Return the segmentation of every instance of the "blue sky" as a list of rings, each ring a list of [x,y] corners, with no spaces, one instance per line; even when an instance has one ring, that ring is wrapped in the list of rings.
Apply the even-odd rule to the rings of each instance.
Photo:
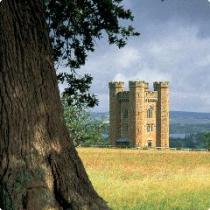
[[[100,101],[99,106],[93,111],[108,111],[108,82],[112,80],[122,80],[126,83],[130,80],[145,80],[149,82],[165,80],[170,81],[170,104],[171,110],[178,110],[200,112],[210,112],[210,17],[210,3],[206,0],[166,0],[164,3],[159,0],[124,0],[124,6],[132,10],[135,16],[134,27],[142,34],[139,37],[130,39],[126,47],[120,50],[113,46],[109,46],[104,40],[96,42],[96,51],[88,57],[86,65],[79,70],[82,73],[91,73],[94,78],[92,88],[92,92],[96,94]]]

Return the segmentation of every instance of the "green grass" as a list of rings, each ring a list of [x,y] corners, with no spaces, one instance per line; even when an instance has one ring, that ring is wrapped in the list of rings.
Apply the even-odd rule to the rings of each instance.
[[[134,150],[112,149],[79,148],[78,152],[82,160],[90,178],[97,192],[107,201],[109,206],[115,210],[206,210],[210,209],[210,153],[200,152],[182,152],[160,151],[146,151]]]

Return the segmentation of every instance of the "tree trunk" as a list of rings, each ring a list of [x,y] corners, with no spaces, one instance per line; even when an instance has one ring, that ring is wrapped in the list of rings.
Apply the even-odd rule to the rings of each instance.
[[[47,29],[45,23],[45,19],[40,0],[3,0],[0,4],[0,207],[4,210],[24,210],[60,209],[103,210],[108,209],[105,202],[97,195],[88,179],[87,175],[69,136],[63,118],[63,109],[60,100],[56,76],[50,55],[50,48]]]

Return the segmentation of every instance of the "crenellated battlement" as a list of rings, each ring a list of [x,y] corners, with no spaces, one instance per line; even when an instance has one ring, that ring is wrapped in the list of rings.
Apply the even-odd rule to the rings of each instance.
[[[158,82],[157,81],[153,83],[154,90],[157,90],[161,88],[168,88],[169,86],[169,82],[168,81],[164,81]]]
[[[124,87],[124,82],[120,81],[111,81],[113,82],[109,82],[109,87],[112,88],[120,88]]]
[[[141,87],[148,88],[149,87],[149,83],[145,82],[146,81],[142,81],[138,80],[140,81],[129,81],[129,87],[132,88]]]

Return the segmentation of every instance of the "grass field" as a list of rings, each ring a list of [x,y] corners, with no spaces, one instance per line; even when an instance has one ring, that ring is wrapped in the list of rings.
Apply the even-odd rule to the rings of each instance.
[[[115,210],[206,210],[210,209],[210,153],[200,152],[151,151],[130,150],[122,149],[108,149],[86,148],[79,148],[78,152],[83,162],[93,184],[98,193],[107,201],[109,206]]]

